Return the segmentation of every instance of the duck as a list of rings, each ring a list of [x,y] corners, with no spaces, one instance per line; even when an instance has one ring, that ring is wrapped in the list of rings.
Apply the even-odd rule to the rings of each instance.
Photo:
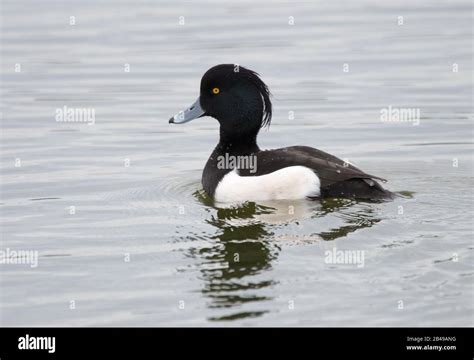
[[[326,152],[309,146],[292,146],[269,150],[261,150],[257,143],[257,136],[262,128],[269,127],[272,119],[272,106],[270,90],[258,73],[237,64],[219,64],[207,70],[201,79],[199,96],[195,102],[169,119],[169,124],[184,124],[206,116],[212,117],[219,122],[219,141],[209,158],[203,170],[201,182],[205,193],[217,202],[238,202],[268,200],[288,200],[305,199],[312,200],[328,198],[347,198],[357,200],[390,200],[395,194],[383,188],[380,182],[385,183],[385,179],[364,172],[352,164]]]

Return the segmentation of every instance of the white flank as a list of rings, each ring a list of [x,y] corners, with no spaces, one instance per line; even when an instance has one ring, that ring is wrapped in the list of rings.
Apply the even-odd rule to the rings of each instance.
[[[214,197],[217,202],[235,202],[246,201],[269,200],[298,199],[302,199],[309,196],[316,197],[320,195],[320,180],[313,170],[303,166],[290,166],[265,175],[257,176],[240,176],[235,170],[225,175],[218,185],[216,189]]]

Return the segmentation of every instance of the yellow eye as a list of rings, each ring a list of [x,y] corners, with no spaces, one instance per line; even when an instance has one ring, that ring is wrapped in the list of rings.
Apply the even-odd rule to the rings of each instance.
[[[220,90],[220,89],[216,87],[212,89],[213,94],[219,94]]]

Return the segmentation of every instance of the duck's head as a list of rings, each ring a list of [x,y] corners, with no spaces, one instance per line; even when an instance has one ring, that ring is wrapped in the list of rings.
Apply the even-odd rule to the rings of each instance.
[[[272,105],[270,99],[270,92],[264,82],[259,78],[258,74],[241,66],[230,64],[222,64],[210,68],[201,79],[200,95],[193,104],[170,119],[168,123],[182,124],[204,116],[211,116],[219,121],[222,133],[236,135],[241,134],[257,133],[260,128],[270,124],[272,113]]]

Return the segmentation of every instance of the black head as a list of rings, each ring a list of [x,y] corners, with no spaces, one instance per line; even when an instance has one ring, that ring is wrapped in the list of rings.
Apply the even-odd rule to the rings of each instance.
[[[203,116],[211,116],[219,121],[222,133],[237,135],[241,134],[258,133],[259,128],[269,125],[272,117],[272,105],[270,99],[270,92],[264,82],[260,79],[258,74],[241,66],[230,64],[222,64],[213,67],[207,71],[201,79],[200,96],[192,106],[170,119],[169,123],[184,123]]]

